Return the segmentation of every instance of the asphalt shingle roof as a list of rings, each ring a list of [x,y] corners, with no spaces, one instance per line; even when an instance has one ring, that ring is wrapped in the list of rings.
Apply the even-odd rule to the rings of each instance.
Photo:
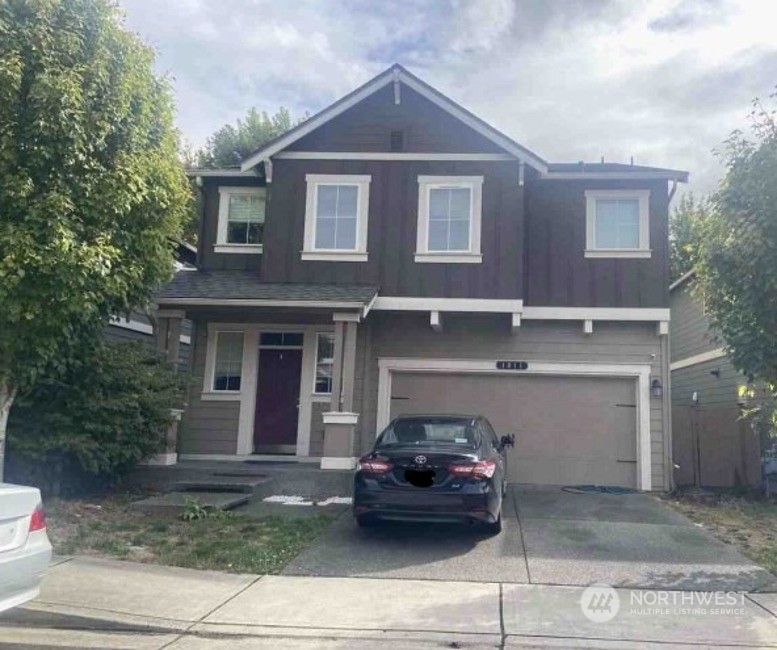
[[[194,299],[198,300],[209,299],[218,300],[285,301],[321,303],[369,303],[375,296],[378,290],[377,286],[365,285],[273,283],[263,283],[256,272],[238,271],[188,271],[184,270],[177,273],[174,279],[163,287],[155,298],[162,304],[167,300]]]

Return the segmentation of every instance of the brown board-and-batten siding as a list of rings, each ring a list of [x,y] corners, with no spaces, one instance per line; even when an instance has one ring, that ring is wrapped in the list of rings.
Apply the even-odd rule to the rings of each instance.
[[[264,281],[345,284],[374,284],[380,286],[381,295],[412,296],[499,298],[519,298],[522,293],[523,208],[522,189],[518,183],[517,162],[282,160],[274,162],[274,177],[266,226],[261,275]],[[422,175],[483,176],[481,240],[482,263],[466,264],[420,263],[415,262],[418,213],[418,178]],[[303,244],[306,202],[306,174],[370,174],[367,249],[369,258],[367,262],[303,261],[301,255]]]
[[[198,251],[197,267],[201,269],[214,270],[255,270],[258,274],[262,255],[253,254],[215,253],[214,248],[217,238],[220,196],[218,187],[264,187],[264,180],[257,176],[245,178],[203,178],[203,185],[202,189],[204,217],[203,221],[200,225],[200,244]]]
[[[666,181],[544,180],[526,184],[525,304],[538,306],[648,308],[668,307],[668,292],[666,283],[668,259],[668,190]],[[647,259],[616,259],[586,258],[586,206],[585,191],[593,189],[650,189],[649,214],[651,258]]]
[[[581,324],[576,322],[525,321],[517,333],[511,333],[508,315],[498,317],[483,315],[445,315],[442,332],[434,332],[429,326],[428,314],[401,314],[379,313],[370,315],[369,350],[369,380],[371,387],[361,403],[360,444],[357,453],[364,453],[374,441],[377,413],[378,359],[383,358],[455,359],[520,359],[525,361],[606,364],[651,363],[651,376],[661,376],[662,362],[660,340],[656,333],[654,323],[622,323],[596,322],[592,335],[584,335]],[[662,398],[651,398],[650,403],[651,470],[653,490],[660,490],[669,488],[666,469],[670,452],[665,446],[663,402]]]

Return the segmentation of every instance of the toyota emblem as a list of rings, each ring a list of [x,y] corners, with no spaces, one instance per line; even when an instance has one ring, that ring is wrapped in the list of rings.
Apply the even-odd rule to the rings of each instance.
[[[427,462],[427,457],[423,455],[417,455],[414,460],[416,464],[421,465],[425,465]]]

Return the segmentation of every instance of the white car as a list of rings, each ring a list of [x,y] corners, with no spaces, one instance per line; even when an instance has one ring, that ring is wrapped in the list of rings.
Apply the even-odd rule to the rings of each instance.
[[[0,483],[0,612],[22,604],[38,596],[42,579],[51,559],[52,547],[48,538],[40,491],[36,488],[4,483]]]

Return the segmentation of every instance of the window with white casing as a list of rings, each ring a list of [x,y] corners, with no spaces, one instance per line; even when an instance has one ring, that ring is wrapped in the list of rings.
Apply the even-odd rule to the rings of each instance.
[[[318,260],[363,262],[368,260],[367,239],[370,175],[330,175],[306,174],[307,190],[304,239],[304,247],[301,256],[303,260]]]
[[[651,254],[649,238],[649,190],[589,190],[585,192],[586,202],[586,245],[585,256],[592,258],[649,258]]]
[[[213,364],[213,376],[211,386],[212,391],[219,392],[239,392],[241,388],[242,374],[243,342],[244,336],[242,331],[215,331],[215,350]]]
[[[415,262],[466,263],[478,263],[482,261],[480,246],[482,207],[482,189],[483,177],[419,176],[418,181],[419,196],[418,205],[417,244],[415,258]]]
[[[253,187],[219,187],[219,214],[217,240],[213,250],[218,253],[261,253],[263,249],[263,241],[265,218],[266,189]]]
[[[317,333],[316,367],[314,389],[314,394],[331,394],[332,386],[332,373],[334,362],[334,352],[335,338],[333,333]]]

